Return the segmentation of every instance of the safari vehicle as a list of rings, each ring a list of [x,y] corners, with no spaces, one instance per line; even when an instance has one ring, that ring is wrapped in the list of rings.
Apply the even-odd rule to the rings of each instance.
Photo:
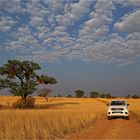
[[[107,104],[108,108],[107,114],[108,120],[110,120],[115,117],[122,117],[127,119],[128,121],[129,119],[129,112],[128,107],[129,103],[128,105],[125,100],[119,99],[114,99],[116,100],[111,100],[110,103]]]

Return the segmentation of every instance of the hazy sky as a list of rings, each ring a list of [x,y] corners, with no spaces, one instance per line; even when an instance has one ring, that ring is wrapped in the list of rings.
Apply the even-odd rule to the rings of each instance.
[[[109,93],[115,95],[140,94],[140,0],[0,0],[0,65],[3,65],[9,59],[31,60],[39,63],[42,67],[42,72],[55,77],[58,81],[58,85],[49,86],[54,91],[53,94],[63,94],[61,95],[72,94],[77,89],[82,89],[87,92],[94,91]]]

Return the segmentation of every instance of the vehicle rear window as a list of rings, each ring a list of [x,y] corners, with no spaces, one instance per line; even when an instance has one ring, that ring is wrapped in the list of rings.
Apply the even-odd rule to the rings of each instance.
[[[110,105],[126,105],[125,101],[111,101]]]

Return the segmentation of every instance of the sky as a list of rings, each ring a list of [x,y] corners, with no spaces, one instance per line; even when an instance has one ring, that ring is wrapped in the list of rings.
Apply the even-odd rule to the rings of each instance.
[[[56,95],[60,94],[63,95],[74,94],[75,90],[80,89],[85,91],[87,95],[92,91],[96,91],[104,93],[110,93],[115,96],[124,96],[128,94],[136,94],[140,95],[140,0],[0,0],[0,66],[7,62],[7,60],[12,59],[27,60],[39,63],[42,68],[42,72],[56,78],[58,82],[56,85],[48,85],[53,91],[52,95]]]

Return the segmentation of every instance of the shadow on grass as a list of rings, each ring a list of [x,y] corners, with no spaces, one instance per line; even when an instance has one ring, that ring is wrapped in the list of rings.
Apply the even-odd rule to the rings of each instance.
[[[36,105],[35,104],[34,109],[46,109],[53,108],[51,109],[55,108],[67,105],[76,105],[81,103],[73,102],[66,102],[62,103],[58,103],[46,104],[48,103],[40,105]]]
[[[49,104],[45,103],[47,104],[37,105],[32,106],[34,107],[30,107],[28,108],[29,107],[25,108],[18,108],[21,109],[61,109],[58,107],[61,107],[67,105],[76,105],[81,103],[73,102],[65,102],[63,103],[55,103]],[[5,105],[1,105],[0,103],[0,110],[7,109],[15,109],[11,106]]]

